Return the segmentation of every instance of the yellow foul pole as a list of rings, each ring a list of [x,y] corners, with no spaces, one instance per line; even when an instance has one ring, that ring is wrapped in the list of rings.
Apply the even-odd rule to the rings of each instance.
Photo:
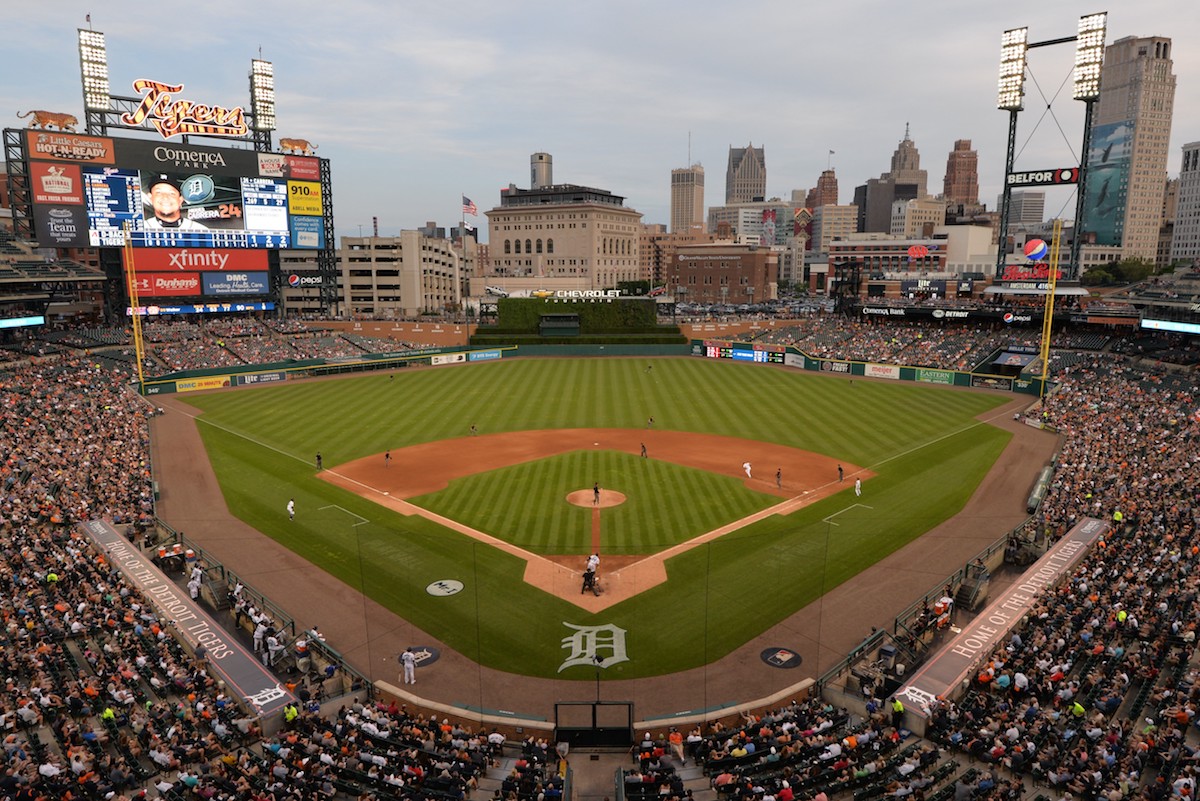
[[[134,250],[131,240],[131,226],[126,222],[123,252],[123,258],[127,292],[132,312],[131,316],[139,392],[145,395],[145,387],[143,367],[144,345],[142,334],[134,257]]]
[[[1052,325],[1055,295],[1060,253],[1062,223],[1061,219],[1055,219],[1054,224],[1052,241],[1050,251],[1048,277],[1044,310],[1040,357],[1042,364],[1042,371],[1041,378],[1042,382],[1040,395],[1044,397],[1048,380]]]

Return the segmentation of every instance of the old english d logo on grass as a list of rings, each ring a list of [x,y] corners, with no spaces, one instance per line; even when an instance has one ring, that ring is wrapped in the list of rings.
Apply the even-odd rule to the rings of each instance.
[[[576,665],[594,665],[607,667],[612,664],[628,661],[625,642],[626,630],[611,624],[596,626],[578,626],[564,622],[563,624],[576,632],[562,639],[562,648],[570,650],[570,654],[559,667],[557,672],[561,672],[568,667]]]

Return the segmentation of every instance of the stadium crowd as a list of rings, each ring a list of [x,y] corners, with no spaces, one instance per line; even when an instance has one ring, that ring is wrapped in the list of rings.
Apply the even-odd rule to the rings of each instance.
[[[1031,415],[1063,433],[1053,486],[1037,516],[1016,537],[1033,544],[1053,541],[1084,515],[1113,520],[1115,531],[981,664],[967,696],[931,707],[933,741],[906,745],[903,718],[889,717],[886,702],[858,721],[814,698],[752,719],[735,731],[716,726],[645,739],[625,785],[637,795],[675,799],[681,790],[669,760],[702,762],[721,796],[757,801],[792,801],[854,790],[857,797],[912,797],[1013,798],[1020,775],[1081,798],[1188,798],[1200,756],[1192,724],[1200,704],[1195,657],[1196,599],[1200,578],[1199,501],[1193,472],[1200,459],[1200,410],[1195,373],[1164,368],[1147,355],[1195,351],[1177,338],[1168,347],[1125,357],[1106,340],[1071,333],[1058,344],[1087,348],[1054,377],[1060,384]],[[71,525],[100,516],[135,530],[154,523],[147,419],[155,410],[128,387],[129,362],[76,355],[68,338],[38,364],[14,363],[26,347],[54,345],[22,340],[0,382],[4,457],[0,470],[0,643],[0,735],[5,739],[0,798],[132,798],[141,792],[168,798],[265,799],[345,797],[463,799],[500,747],[489,733],[429,719],[390,704],[348,704],[335,714],[320,714],[319,687],[298,686],[301,703],[279,735],[265,739],[205,664],[175,640],[148,602]],[[936,354],[941,367],[1029,337],[938,326],[885,326],[819,314],[791,331],[774,333],[828,358],[907,362],[908,353]],[[186,324],[148,325],[147,339],[187,352],[193,366],[213,366],[223,338],[272,340],[279,332],[241,323],[209,329]],[[555,759],[547,743],[530,739],[497,801],[547,801],[563,792],[546,766]],[[967,771],[947,753],[985,763]]]

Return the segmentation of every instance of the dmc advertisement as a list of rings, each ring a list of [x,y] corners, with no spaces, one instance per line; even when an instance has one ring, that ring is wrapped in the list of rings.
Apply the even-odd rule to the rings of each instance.
[[[268,290],[268,275],[265,271],[260,273],[202,273],[203,294],[221,296],[259,294],[266,294]]]
[[[1085,228],[1096,235],[1095,243],[1099,245],[1120,246],[1122,242],[1129,167],[1132,148],[1133,126],[1131,120],[1094,127],[1089,154],[1085,204],[1086,211]]]

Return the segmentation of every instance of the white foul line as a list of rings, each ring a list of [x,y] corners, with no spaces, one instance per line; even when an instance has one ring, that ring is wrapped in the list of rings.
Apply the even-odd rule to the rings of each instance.
[[[369,520],[338,505],[335,504],[319,507],[319,510],[325,510],[331,508],[336,508],[347,514],[358,518],[360,522],[352,524],[352,527],[356,527],[370,522]]]
[[[873,509],[873,507],[859,503],[855,503],[828,516],[821,521],[836,526],[840,526],[840,524],[833,522],[832,518],[840,514],[856,507],[860,507],[868,509]]]

